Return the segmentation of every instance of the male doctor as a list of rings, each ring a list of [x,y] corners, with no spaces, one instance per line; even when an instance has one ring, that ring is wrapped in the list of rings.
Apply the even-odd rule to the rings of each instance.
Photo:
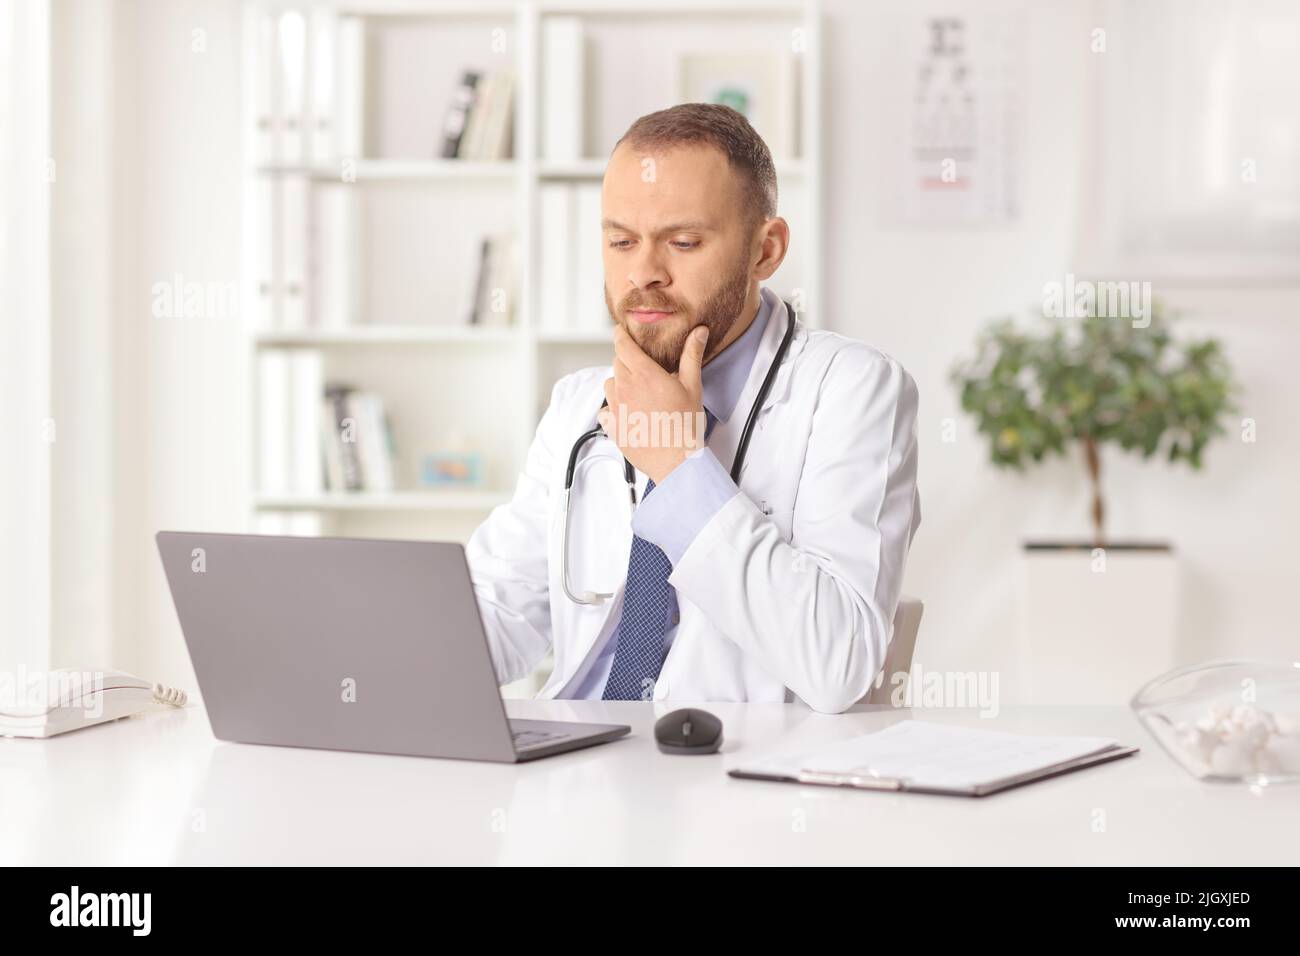
[[[689,103],[641,117],[628,129],[609,159],[601,195],[605,300],[614,325],[613,367],[584,369],[556,382],[511,502],[496,509],[469,541],[468,559],[499,682],[524,678],[553,650],[554,668],[539,697],[691,701],[802,701],[819,712],[841,713],[866,694],[883,665],[910,544],[919,520],[915,383],[896,360],[864,344],[798,323],[760,406],[738,483],[729,474],[742,432],[790,322],[785,303],[760,283],[775,273],[787,253],[791,229],[777,214],[777,182],[769,149],[741,114],[727,107]],[[579,451],[568,508],[568,577],[563,579],[566,468],[575,440],[598,425],[604,430]],[[635,468],[635,505],[624,479],[625,459]]]

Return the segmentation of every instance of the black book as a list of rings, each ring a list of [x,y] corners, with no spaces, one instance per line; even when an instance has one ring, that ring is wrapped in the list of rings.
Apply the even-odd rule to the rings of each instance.
[[[480,74],[474,71],[465,71],[462,75],[461,83],[454,91],[443,121],[443,142],[441,153],[442,158],[457,158],[461,140],[465,133],[469,118],[476,100]]]
[[[339,445],[345,489],[349,491],[358,491],[363,489],[363,478],[357,442],[357,431],[358,423],[354,420],[349,424],[350,413],[347,401],[349,394],[355,390],[348,386],[328,386],[326,390],[326,397],[332,405],[335,428],[335,439]]]

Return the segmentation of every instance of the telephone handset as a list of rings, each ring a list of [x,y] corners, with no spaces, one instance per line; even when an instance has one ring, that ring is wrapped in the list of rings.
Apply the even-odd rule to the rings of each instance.
[[[156,704],[184,708],[189,696],[182,690],[147,681],[124,672],[59,670],[50,672],[44,681],[38,679],[6,688],[0,699],[0,737],[45,738],[152,710]]]

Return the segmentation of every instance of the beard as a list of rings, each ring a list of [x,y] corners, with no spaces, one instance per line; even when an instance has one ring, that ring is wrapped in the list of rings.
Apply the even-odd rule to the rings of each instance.
[[[738,319],[745,304],[749,286],[748,262],[742,260],[712,295],[697,309],[661,291],[635,289],[622,299],[616,311],[606,288],[605,300],[612,322],[623,325],[641,348],[671,375],[677,373],[686,338],[694,328],[704,324],[709,330],[704,362],[716,354],[729,331]],[[646,325],[620,318],[630,309],[658,309],[674,312],[672,317],[651,325]]]

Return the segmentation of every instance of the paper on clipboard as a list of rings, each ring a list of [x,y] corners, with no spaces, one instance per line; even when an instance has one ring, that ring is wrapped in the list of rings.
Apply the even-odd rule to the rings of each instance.
[[[728,771],[733,776],[869,789],[915,791],[979,796],[1050,775],[1135,753],[1137,749],[1106,738],[1070,736],[1035,736],[960,727],[925,721],[905,720],[882,730],[819,748],[774,755]]]

